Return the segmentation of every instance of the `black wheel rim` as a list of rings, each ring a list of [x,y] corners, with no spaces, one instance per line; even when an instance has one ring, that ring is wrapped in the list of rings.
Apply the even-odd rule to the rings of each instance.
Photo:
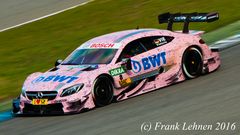
[[[200,74],[202,67],[202,58],[200,53],[199,55],[199,52],[195,50],[191,50],[187,52],[185,56],[185,60],[184,63],[187,71],[190,75],[194,76],[198,76]]]

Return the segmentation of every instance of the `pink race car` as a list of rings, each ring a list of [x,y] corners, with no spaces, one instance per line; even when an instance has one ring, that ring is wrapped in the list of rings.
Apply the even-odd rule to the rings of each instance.
[[[43,73],[37,72],[28,76],[23,85],[21,94],[19,98],[13,101],[13,113],[18,114],[62,114],[79,112],[91,109],[100,106],[104,106],[116,101],[120,101],[126,99],[148,92],[179,82],[189,79],[195,78],[202,74],[207,74],[217,69],[220,65],[220,57],[217,49],[209,49],[200,36],[203,32],[195,31],[189,31],[188,26],[189,22],[211,22],[218,19],[218,13],[206,13],[174,14],[166,13],[159,15],[159,23],[168,23],[168,30],[150,29],[144,29],[128,30],[109,34],[94,38],[84,43],[67,57],[64,61],[58,60],[53,68]],[[172,26],[174,22],[184,22],[184,27],[182,32],[172,32]]]

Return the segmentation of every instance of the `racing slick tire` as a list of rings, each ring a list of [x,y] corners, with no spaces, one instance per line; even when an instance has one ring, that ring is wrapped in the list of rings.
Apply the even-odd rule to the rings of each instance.
[[[111,81],[108,77],[104,76],[101,76],[97,78],[94,83],[93,93],[91,94],[93,94],[94,102],[97,107],[101,107],[109,104],[112,102],[114,96],[113,95],[113,85]]]
[[[201,75],[203,67],[203,57],[201,52],[195,47],[189,47],[189,48],[185,50],[184,55],[183,53],[182,66],[183,72],[186,78],[188,79],[192,79],[197,77]]]

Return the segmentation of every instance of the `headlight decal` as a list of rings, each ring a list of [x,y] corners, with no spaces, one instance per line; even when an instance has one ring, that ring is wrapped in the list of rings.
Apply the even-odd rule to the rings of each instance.
[[[63,97],[68,96],[74,94],[78,92],[83,88],[84,84],[79,84],[72,86],[63,90],[60,96]]]
[[[26,97],[26,89],[23,87],[21,91],[21,95],[24,97]]]

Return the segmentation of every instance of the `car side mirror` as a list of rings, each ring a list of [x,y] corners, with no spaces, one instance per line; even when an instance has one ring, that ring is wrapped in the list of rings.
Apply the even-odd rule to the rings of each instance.
[[[122,61],[121,65],[123,66],[128,70],[132,70],[132,68],[131,59],[129,58],[124,58],[126,59],[122,59]]]
[[[56,67],[62,63],[64,61],[60,59],[57,59],[55,63],[55,67]]]

